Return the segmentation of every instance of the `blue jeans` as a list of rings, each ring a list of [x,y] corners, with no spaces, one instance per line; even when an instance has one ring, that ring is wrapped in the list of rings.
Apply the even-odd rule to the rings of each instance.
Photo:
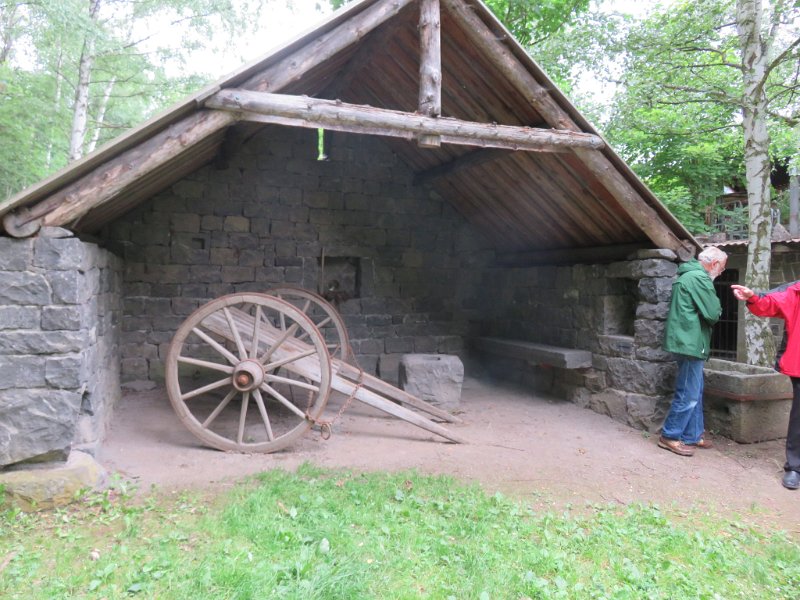
[[[702,436],[704,431],[703,404],[703,395],[704,383],[703,374],[704,360],[678,355],[677,360],[678,369],[673,400],[662,429],[662,436],[668,439],[679,440],[686,444],[696,444]]]

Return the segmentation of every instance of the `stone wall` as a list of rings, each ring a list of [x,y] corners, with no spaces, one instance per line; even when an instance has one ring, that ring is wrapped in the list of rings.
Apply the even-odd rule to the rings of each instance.
[[[532,368],[509,361],[492,360],[491,370],[503,378],[558,395],[641,428],[659,427],[671,388],[674,363],[658,349],[676,267],[672,253],[650,252],[613,265],[513,269],[493,267],[494,252],[480,234],[433,190],[413,185],[413,174],[380,139],[334,133],[330,138],[328,160],[318,160],[316,131],[271,127],[246,143],[223,168],[209,164],[105,228],[102,235],[106,244],[125,259],[122,371],[123,381],[163,380],[165,357],[174,332],[192,311],[209,300],[237,291],[262,291],[285,283],[323,292],[334,278],[342,283],[339,310],[343,314],[356,357],[365,370],[396,384],[400,356],[409,353],[453,353],[467,360],[468,339],[477,335],[496,335],[591,351],[595,359],[592,369],[576,370]],[[467,376],[483,367],[484,358],[468,362]]]
[[[74,444],[90,448],[102,437],[113,406],[120,394],[118,359],[121,276],[121,261],[93,244],[83,242],[62,229],[44,228],[35,239],[0,238],[0,404],[0,466],[26,461],[64,459]]]
[[[642,251],[627,261],[606,265],[585,265],[492,270],[487,272],[483,289],[491,292],[484,302],[488,309],[481,335],[512,338],[564,347],[589,350],[594,354],[592,368],[568,370],[541,365],[528,365],[521,361],[480,356],[493,375],[561,397],[639,428],[655,431],[660,427],[668,405],[673,383],[674,365],[671,356],[660,349],[672,286],[677,269],[674,252],[666,251]]]
[[[204,167],[105,227],[99,238],[116,256],[58,230],[44,230],[36,240],[0,239],[0,327],[6,333],[0,345],[0,464],[64,454],[69,445],[91,445],[101,438],[122,381],[161,381],[169,343],[181,323],[201,304],[228,293],[265,290],[287,284],[324,292],[332,287],[358,361],[366,370],[396,384],[400,357],[405,354],[453,353],[466,360],[469,339],[478,335],[500,336],[592,351],[592,368],[567,370],[482,358],[466,368],[468,376],[485,367],[504,378],[559,396],[643,429],[659,427],[672,389],[673,362],[659,348],[676,265],[671,252],[645,252],[616,264],[518,269],[494,267],[494,252],[479,232],[431,189],[414,185],[412,172],[377,138],[339,134],[330,135],[327,160],[318,160],[316,131],[269,127],[247,142],[222,168],[214,164]],[[11,450],[11,440],[35,438],[29,448]],[[33,415],[46,424],[33,434]]]
[[[327,160],[318,160],[317,131],[272,127],[261,131],[235,154],[224,169],[209,164],[108,226],[102,234],[107,244],[126,260],[122,358],[123,380],[161,380],[168,344],[179,326],[194,309],[209,300],[235,291],[262,291],[278,285],[290,284],[317,291],[338,280],[339,304],[359,363],[368,371],[396,383],[400,355],[407,353],[462,353],[471,320],[482,312],[475,300],[481,270],[494,257],[478,230],[471,227],[448,203],[427,188],[413,185],[413,174],[379,138],[332,133]]]

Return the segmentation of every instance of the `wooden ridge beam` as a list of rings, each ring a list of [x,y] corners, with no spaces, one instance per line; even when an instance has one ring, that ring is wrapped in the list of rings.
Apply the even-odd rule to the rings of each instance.
[[[518,90],[552,127],[575,132],[582,131],[569,115],[551,96],[546,88],[540,84],[503,41],[476,14],[465,0],[440,0],[450,17],[456,21],[467,37],[492,63],[495,68]],[[691,242],[681,240],[663,222],[655,210],[645,202],[641,196],[605,155],[575,147],[574,151],[587,165],[636,223],[657,246],[674,250],[683,261],[695,255],[695,247]]]
[[[560,151],[581,147],[593,149],[603,148],[604,143],[599,136],[577,132],[469,122],[445,117],[436,118],[398,111],[344,103],[339,101],[226,88],[206,100],[206,107],[237,112],[241,119],[311,128],[320,128],[357,133],[414,139],[421,135],[439,135],[444,143],[515,150]]]

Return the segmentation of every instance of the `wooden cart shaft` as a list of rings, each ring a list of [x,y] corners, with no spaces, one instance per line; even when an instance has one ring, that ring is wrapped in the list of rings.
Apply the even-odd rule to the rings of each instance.
[[[338,359],[332,359],[331,388],[340,393],[406,421],[454,442],[466,443],[465,439],[433,421],[392,401],[403,402],[448,422],[459,422],[456,417]],[[257,331],[259,357],[268,356],[264,366],[280,364],[280,367],[316,383],[321,382],[320,362],[314,355],[314,347],[284,330],[262,319]],[[238,309],[230,308],[228,310],[237,331],[233,332],[225,316],[217,311],[205,318],[201,323],[204,328],[230,341],[236,342],[236,336],[249,347],[252,343],[255,323],[254,317]]]

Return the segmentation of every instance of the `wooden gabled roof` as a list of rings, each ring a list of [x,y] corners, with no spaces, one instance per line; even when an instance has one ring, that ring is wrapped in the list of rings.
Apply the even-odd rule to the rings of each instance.
[[[43,225],[56,225],[90,233],[223,153],[232,151],[257,128],[268,124],[331,129],[382,137],[415,173],[418,184],[432,186],[488,237],[511,264],[614,260],[636,248],[670,248],[686,259],[696,251],[698,244],[594,130],[481,2],[474,0],[363,0],[339,10],[320,25],[212,85],[45,180],[0,203],[4,230],[12,236],[32,235]]]

